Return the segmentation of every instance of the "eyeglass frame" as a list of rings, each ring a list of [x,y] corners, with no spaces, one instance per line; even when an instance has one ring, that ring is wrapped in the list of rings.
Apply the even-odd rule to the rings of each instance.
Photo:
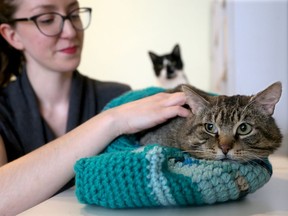
[[[57,12],[51,12],[39,14],[28,18],[16,18],[8,21],[7,23],[11,23],[27,21],[32,21],[36,26],[40,32],[44,35],[48,37],[55,37],[61,34],[63,30],[65,20],[69,20],[71,23],[74,29],[78,31],[83,31],[88,28],[91,22],[92,8],[86,7],[80,7],[82,8],[78,8],[70,12],[65,16]],[[49,14],[47,15],[52,14],[58,15],[62,18],[62,22],[61,27],[59,33],[55,34],[56,35],[49,35],[43,32],[39,26],[38,27],[37,19],[38,17]],[[71,16],[75,11],[83,9],[84,9],[88,11],[89,13],[89,21],[88,26],[80,30],[75,27],[72,20],[71,21]]]

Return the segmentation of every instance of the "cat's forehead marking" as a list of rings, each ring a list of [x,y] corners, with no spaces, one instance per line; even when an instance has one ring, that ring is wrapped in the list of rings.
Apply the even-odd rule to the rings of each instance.
[[[221,126],[227,125],[234,125],[234,123],[241,121],[245,118],[246,114],[244,111],[246,106],[248,102],[248,99],[244,97],[238,96],[233,97],[229,96],[216,96],[210,101],[212,106],[207,108],[206,118],[210,119]]]
[[[238,95],[234,96],[225,96],[221,95],[223,96],[216,96],[214,100],[213,98],[213,96],[211,101],[212,105],[215,105],[219,107],[228,108],[234,109],[234,107],[245,107],[249,102],[249,98],[247,97]]]
[[[170,64],[170,61],[166,58],[164,58],[163,61],[163,65],[166,66]]]

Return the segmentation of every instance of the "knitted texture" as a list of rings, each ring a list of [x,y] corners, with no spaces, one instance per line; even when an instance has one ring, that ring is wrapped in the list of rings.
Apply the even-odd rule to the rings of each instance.
[[[260,161],[252,161],[248,163],[239,163],[231,161],[223,161],[201,160],[193,158],[179,149],[161,146],[156,144],[152,144],[144,147],[138,145],[138,141],[135,135],[123,135],[114,140],[106,149],[103,154],[93,157],[80,159],[76,164],[74,168],[76,176],[76,195],[79,201],[86,204],[93,204],[111,208],[126,208],[185,205],[201,205],[236,200],[250,193],[254,192],[268,182],[272,174],[272,169],[271,165],[267,159]],[[151,87],[146,89],[129,92],[110,102],[104,109],[108,109],[119,105],[125,103],[163,91],[163,89]]]

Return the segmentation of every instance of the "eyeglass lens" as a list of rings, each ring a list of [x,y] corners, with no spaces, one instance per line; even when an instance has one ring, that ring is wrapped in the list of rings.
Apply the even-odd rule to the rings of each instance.
[[[62,30],[64,24],[64,20],[62,16],[56,13],[47,13],[37,17],[36,22],[39,29],[42,33],[48,36],[54,36],[60,34]],[[78,10],[76,10],[69,14],[68,16],[71,23],[75,29],[80,31],[84,30],[89,26],[90,22],[90,10],[89,10],[85,8],[81,8]]]

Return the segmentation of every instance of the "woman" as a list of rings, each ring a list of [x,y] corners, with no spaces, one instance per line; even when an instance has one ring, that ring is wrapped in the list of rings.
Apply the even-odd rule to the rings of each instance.
[[[181,93],[170,94],[162,93],[133,102],[99,113],[105,104],[113,98],[130,89],[127,85],[109,82],[102,82],[90,79],[80,74],[76,69],[80,62],[83,40],[83,32],[89,25],[91,12],[91,8],[80,8],[77,0],[0,0],[0,82],[1,86],[0,94],[0,212],[4,215],[14,215],[47,199],[60,190],[73,178],[73,166],[78,159],[98,154],[114,139],[121,134],[134,133],[152,127],[178,115],[184,117],[188,115],[188,111],[182,107],[186,100],[185,96]],[[10,80],[13,75],[17,76],[15,80]]]

